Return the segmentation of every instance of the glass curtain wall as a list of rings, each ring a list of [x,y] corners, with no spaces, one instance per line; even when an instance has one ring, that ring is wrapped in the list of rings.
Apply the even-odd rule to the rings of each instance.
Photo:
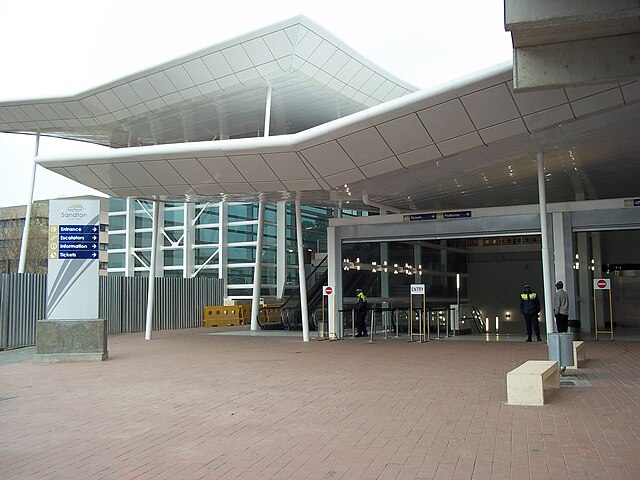
[[[238,299],[248,299],[252,296],[258,225],[258,203],[210,203],[204,202],[199,204],[162,203],[160,210],[159,249],[157,272],[158,276],[192,277],[203,276],[227,278],[227,296]],[[152,202],[139,200],[111,198],[110,202],[109,223],[109,275],[147,276],[151,257],[152,225]],[[297,248],[295,222],[295,206],[286,203],[285,225],[278,226],[278,205],[266,204],[263,236],[262,265],[262,297],[276,297],[279,268],[285,268],[285,294],[298,286]],[[335,215],[333,209],[302,206],[303,241],[305,252],[305,265],[326,255],[326,231],[329,218]],[[286,265],[277,266],[278,248],[285,249]],[[285,245],[278,247],[278,228],[284,228]]]

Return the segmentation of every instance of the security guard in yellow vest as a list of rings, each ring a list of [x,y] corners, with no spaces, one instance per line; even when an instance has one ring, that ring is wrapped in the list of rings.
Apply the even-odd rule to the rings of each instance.
[[[520,296],[520,310],[525,320],[527,332],[527,338],[526,342],[532,342],[532,326],[538,341],[542,341],[540,334],[540,330],[537,316],[541,309],[540,306],[540,302],[536,293],[531,291],[531,286],[528,284],[524,286],[524,291]]]
[[[357,331],[356,337],[364,337],[368,336],[366,323],[367,311],[367,300],[365,295],[362,289],[356,289],[356,295],[357,301],[355,309],[356,315],[355,324]]]

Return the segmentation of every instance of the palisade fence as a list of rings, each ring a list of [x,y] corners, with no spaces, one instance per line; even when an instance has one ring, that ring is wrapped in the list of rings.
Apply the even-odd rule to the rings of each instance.
[[[0,349],[9,349],[35,345],[36,337],[35,333],[37,320],[45,318],[46,302],[46,274],[16,274],[0,274]],[[201,326],[203,307],[209,305],[219,305],[223,304],[224,285],[223,280],[212,278],[155,278],[153,330],[192,328]],[[145,330],[147,299],[148,277],[125,277],[107,276],[100,278],[99,291],[99,317],[108,319],[108,334],[141,332]]]

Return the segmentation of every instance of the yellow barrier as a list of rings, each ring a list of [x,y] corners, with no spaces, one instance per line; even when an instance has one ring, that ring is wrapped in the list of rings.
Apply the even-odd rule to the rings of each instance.
[[[248,325],[251,321],[251,304],[242,304],[244,305],[226,306],[205,306],[203,310],[203,326],[210,327]],[[280,316],[279,305],[264,305],[265,308],[261,310],[259,319],[261,324],[275,324],[280,323]]]

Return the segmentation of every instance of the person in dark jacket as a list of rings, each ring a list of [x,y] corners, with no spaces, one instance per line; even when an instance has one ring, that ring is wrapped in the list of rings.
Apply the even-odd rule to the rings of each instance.
[[[538,341],[542,341],[540,334],[540,330],[537,316],[541,309],[540,306],[540,302],[536,293],[531,291],[531,286],[527,284],[524,287],[524,291],[520,296],[520,310],[525,320],[527,332],[527,338],[526,342],[532,342],[532,326]]]
[[[354,336],[359,337],[368,336],[366,323],[367,309],[367,300],[364,294],[362,289],[356,289],[356,293],[357,301],[355,309],[356,313],[355,325],[358,333]]]

